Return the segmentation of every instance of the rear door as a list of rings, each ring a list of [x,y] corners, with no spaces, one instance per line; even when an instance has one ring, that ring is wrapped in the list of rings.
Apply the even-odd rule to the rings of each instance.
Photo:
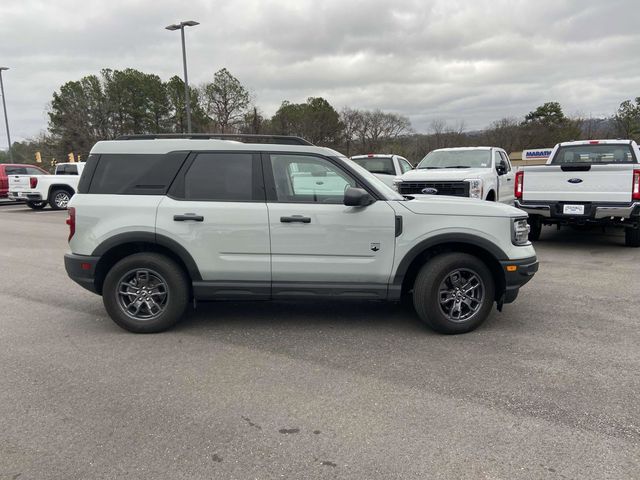
[[[267,185],[269,222],[271,234],[272,269],[272,290],[274,298],[301,294],[356,295],[365,298],[385,298],[393,260],[395,245],[395,212],[386,201],[379,200],[366,207],[348,207],[343,204],[345,188],[359,185],[356,179],[330,158],[311,155],[278,153],[265,156],[265,172]]]
[[[193,282],[199,298],[244,297],[268,297],[270,293],[271,272],[270,261],[269,226],[260,156],[257,152],[200,152],[192,154],[178,174],[168,195],[161,200],[157,213],[156,233],[178,242],[193,258],[201,274],[202,282]]]

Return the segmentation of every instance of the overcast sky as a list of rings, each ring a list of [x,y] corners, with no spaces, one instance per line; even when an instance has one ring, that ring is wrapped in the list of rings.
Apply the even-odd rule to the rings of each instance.
[[[370,109],[378,108],[408,115],[416,131],[428,131],[431,120],[464,121],[468,130],[479,129],[504,116],[522,116],[545,101],[559,101],[567,114],[610,115],[623,100],[640,96],[640,2],[636,0],[415,0],[285,0],[168,1],[160,0],[48,0],[1,0],[0,5],[0,65],[12,68],[3,74],[13,141],[34,136],[47,127],[46,109],[52,95],[64,82],[97,72],[103,68],[122,69],[128,67],[159,75],[164,80],[182,72],[179,32],[165,31],[164,26],[182,20],[196,20],[202,24],[186,30],[190,84],[199,84],[212,79],[214,72],[225,66],[252,92],[256,103],[266,115],[272,115],[284,99],[300,103],[310,96],[323,96],[338,110],[345,106]],[[6,133],[2,123],[0,145],[6,149]]]

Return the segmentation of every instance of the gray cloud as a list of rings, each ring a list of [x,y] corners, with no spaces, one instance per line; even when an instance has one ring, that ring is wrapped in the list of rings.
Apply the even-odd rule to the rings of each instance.
[[[409,115],[417,131],[425,131],[434,118],[465,122],[469,129],[480,128],[503,116],[522,116],[546,100],[560,101],[568,113],[600,115],[611,114],[622,100],[640,95],[640,63],[636,55],[640,44],[640,7],[635,0],[469,0],[465,1],[297,0],[282,1],[240,0],[231,2],[196,0],[186,2],[143,0],[75,1],[4,0],[0,5],[0,64],[12,67],[4,76],[12,132],[15,139],[30,137],[47,127],[45,109],[53,92],[65,82],[105,68],[135,68],[167,78],[181,73],[179,33],[165,31],[164,26],[183,19],[197,19],[202,25],[186,30],[190,78],[195,85],[211,79],[217,69],[226,67],[251,90],[260,109],[271,115],[283,100],[302,101],[310,96],[324,96],[337,108],[344,106],[390,110]],[[7,142],[4,131],[0,132],[0,146]]]

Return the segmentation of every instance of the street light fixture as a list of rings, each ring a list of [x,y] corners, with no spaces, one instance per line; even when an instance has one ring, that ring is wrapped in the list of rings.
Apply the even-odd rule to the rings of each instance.
[[[7,134],[8,144],[8,157],[11,162],[12,157],[11,148],[11,143],[9,127],[7,112],[6,105],[4,90],[2,76],[2,71],[9,70],[9,68],[0,66],[0,93],[2,96],[2,100],[4,113],[6,130]]]
[[[184,74],[185,94],[185,102],[187,121],[187,129],[188,133],[192,133],[191,123],[190,100],[187,71],[184,27],[189,26],[194,26],[199,25],[199,22],[191,20],[189,21],[185,21],[165,27],[166,29],[171,31],[180,30],[181,32],[183,63]]]

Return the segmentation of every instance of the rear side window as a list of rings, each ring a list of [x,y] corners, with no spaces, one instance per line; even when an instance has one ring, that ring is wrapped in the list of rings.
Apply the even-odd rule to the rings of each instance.
[[[46,173],[36,168],[32,167],[28,167],[26,168],[28,176],[29,175],[45,175]]]
[[[231,201],[242,202],[258,200],[264,201],[264,189],[259,187],[262,182],[259,158],[251,153],[201,153],[196,156],[184,177],[184,199],[189,200],[220,201]]]
[[[165,194],[179,169],[187,156],[187,152],[173,152],[168,154],[104,154],[100,155],[95,168],[85,169],[81,178],[81,184],[86,177],[92,173],[88,193],[95,194],[157,195]],[[81,193],[84,189],[79,189]]]
[[[66,164],[64,165],[58,165],[56,168],[55,174],[58,175],[77,175],[78,173],[77,165]]]

